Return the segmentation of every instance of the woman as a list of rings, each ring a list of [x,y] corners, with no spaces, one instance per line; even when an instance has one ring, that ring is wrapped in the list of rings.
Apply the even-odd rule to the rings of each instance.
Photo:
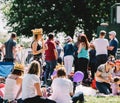
[[[23,79],[22,88],[22,99],[24,103],[55,103],[54,101],[47,99],[46,99],[42,97],[43,95],[41,89],[40,81],[39,77],[40,73],[40,65],[38,61],[33,61],[30,66],[29,71],[28,69],[28,74],[25,75]]]
[[[71,80],[67,78],[66,74],[65,69],[64,67],[60,67],[57,71],[57,77],[54,78],[51,86],[53,92],[51,96],[50,97],[51,99],[56,101],[56,103],[77,103],[77,101],[81,101],[82,102],[84,101],[84,97],[82,92],[78,92],[80,93],[76,94],[73,96],[73,84]]]
[[[32,30],[34,37],[34,39],[31,45],[32,51],[34,57],[32,58],[35,60],[40,61],[41,57],[42,59],[42,52],[43,54],[45,49],[44,40],[42,36],[43,32],[43,30],[41,27],[40,29],[36,29]],[[40,63],[41,63],[42,62],[40,62]]]
[[[112,82],[112,76],[114,64],[112,61],[108,60],[105,64],[101,64],[97,69],[97,71],[95,75],[96,82],[96,86],[100,93],[103,93],[108,95],[108,94],[112,93],[111,91],[110,84],[111,80]]]
[[[86,36],[87,35],[81,34],[80,37],[80,43],[78,47],[78,52],[77,50],[78,54],[78,61],[79,67],[78,65],[78,70],[83,72],[84,74],[83,84],[84,83],[86,83],[86,79],[88,78],[87,67],[88,69],[89,57],[89,51],[88,53],[89,44],[88,40]]]
[[[19,63],[15,64],[14,69],[11,74],[7,77],[5,84],[5,94],[4,99],[10,101],[14,101],[15,99],[19,99],[20,97],[22,85],[22,78],[24,71],[24,66],[21,64],[17,64]]]
[[[72,67],[74,58],[73,56],[74,52],[74,47],[72,42],[72,38],[69,36],[67,36],[66,41],[66,43],[63,49],[64,49],[64,63],[66,71],[66,74],[69,76],[72,71]]]

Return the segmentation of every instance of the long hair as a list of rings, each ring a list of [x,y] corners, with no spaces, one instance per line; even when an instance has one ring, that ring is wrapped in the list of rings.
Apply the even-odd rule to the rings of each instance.
[[[86,47],[86,50],[88,50],[89,44],[88,40],[86,35],[82,35],[80,36],[81,40],[80,38],[80,43],[85,43]]]
[[[32,60],[30,67],[28,71],[28,74],[33,74],[40,75],[40,66],[39,62],[34,60],[33,62]]]

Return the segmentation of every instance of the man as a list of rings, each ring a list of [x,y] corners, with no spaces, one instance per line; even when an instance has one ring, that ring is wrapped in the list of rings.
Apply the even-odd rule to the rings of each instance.
[[[107,39],[105,39],[106,33],[106,31],[102,30],[101,29],[99,36],[99,38],[95,39],[93,42],[94,48],[95,46],[96,54],[96,60],[97,64],[96,62],[96,68],[101,64],[103,64],[107,61],[108,53],[107,49],[109,45],[109,43]]]
[[[16,38],[16,35],[17,37],[16,33],[12,32],[14,33],[11,33],[11,36],[9,40],[2,45],[1,49],[3,53],[4,57],[3,61],[8,62],[14,62],[16,55],[16,40],[15,42]],[[5,54],[4,51],[4,47],[5,49]]]
[[[44,74],[45,79],[44,77],[45,81],[44,79],[45,85],[47,83],[47,79],[49,79],[54,70],[54,68],[55,68],[57,63],[58,55],[55,42],[54,39],[54,35],[55,34],[51,33],[48,35],[48,39],[45,44],[45,45],[47,48],[47,50],[45,50],[45,59],[46,63],[45,76]]]
[[[108,55],[113,55],[115,58],[117,50],[118,46],[118,41],[116,37],[116,32],[115,31],[111,31],[110,30],[109,35],[110,40],[108,50]]]

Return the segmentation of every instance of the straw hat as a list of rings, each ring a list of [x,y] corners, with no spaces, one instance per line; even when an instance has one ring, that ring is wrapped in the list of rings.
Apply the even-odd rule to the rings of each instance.
[[[43,34],[43,29],[41,28],[37,29],[33,29],[30,31],[34,32],[32,33],[36,35],[37,34]]]
[[[15,62],[14,69],[15,70],[19,70],[24,71],[24,66],[22,64],[16,63]]]

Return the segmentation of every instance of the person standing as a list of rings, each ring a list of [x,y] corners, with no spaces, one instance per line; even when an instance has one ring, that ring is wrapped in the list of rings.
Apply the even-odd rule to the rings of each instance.
[[[96,68],[101,64],[102,64],[106,63],[108,56],[108,50],[107,49],[109,45],[109,43],[107,39],[105,39],[106,33],[106,31],[102,30],[101,29],[99,36],[99,38],[95,39],[93,42],[94,48],[95,46],[96,54]]]
[[[53,33],[49,33],[48,38],[48,39],[45,44],[45,45],[47,48],[47,50],[45,50],[45,58],[46,66],[44,74],[44,83],[47,84],[47,79],[51,79],[50,78],[54,70],[54,68],[55,68],[57,64],[58,54],[56,47],[56,45],[54,39],[54,34]]]
[[[108,52],[108,56],[113,55],[115,58],[117,50],[118,46],[118,41],[116,37],[116,32],[114,31],[110,31],[109,34],[110,42],[109,43]]]
[[[42,59],[42,55],[44,52],[45,47],[44,42],[44,40],[42,36],[43,32],[43,29],[41,28],[37,29],[30,30],[33,32],[34,38],[34,39],[31,45],[33,57],[33,59],[39,61],[41,65]]]
[[[72,38],[69,36],[67,36],[66,39],[66,43],[63,49],[64,49],[64,63],[66,70],[66,74],[69,76],[72,71],[72,68],[74,59],[73,54],[74,56],[74,47],[72,42]]]
[[[1,49],[3,53],[4,59],[3,57],[3,61],[8,62],[14,62],[14,61],[16,57],[16,41],[15,41],[17,36],[15,32],[12,32],[11,35],[10,39],[2,45]],[[4,53],[4,49],[5,47],[5,51]]]
[[[82,71],[84,74],[84,76],[83,83],[85,83],[86,85],[87,81],[86,81],[88,77],[88,72],[87,72],[89,60],[89,51],[88,53],[89,44],[88,40],[85,34],[81,34],[80,39],[80,43],[78,47],[78,52],[77,50],[78,54],[78,62],[79,66],[78,67],[78,71]]]

